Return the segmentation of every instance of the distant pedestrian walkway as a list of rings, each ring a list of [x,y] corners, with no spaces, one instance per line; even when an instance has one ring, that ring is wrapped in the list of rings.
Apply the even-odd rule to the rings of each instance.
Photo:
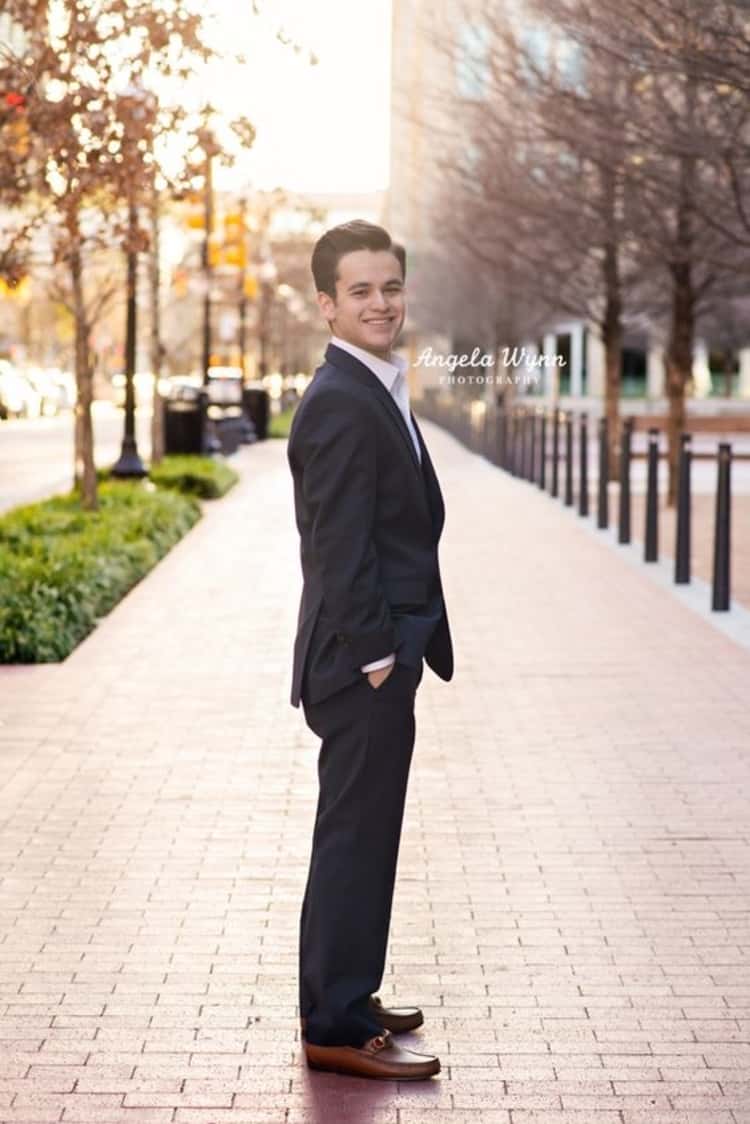
[[[342,1078],[308,1071],[301,1060],[296,1005],[297,928],[316,798],[316,741],[288,700],[300,577],[291,488],[283,441],[246,448],[235,458],[243,483],[227,495],[62,666],[0,669],[0,769],[2,801],[0,1122],[132,1124],[647,1124],[747,1124],[750,1119],[750,803],[750,653],[736,646],[582,529],[556,503],[469,453],[433,425],[424,424],[448,509],[440,556],[456,650],[456,678],[444,685],[426,668],[417,702],[417,738],[408,795],[384,998],[423,1006],[426,1025],[404,1042],[440,1054],[443,1073],[420,1086]]]

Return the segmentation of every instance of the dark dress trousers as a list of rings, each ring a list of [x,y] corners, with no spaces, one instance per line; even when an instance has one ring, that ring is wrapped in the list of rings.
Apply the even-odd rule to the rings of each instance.
[[[413,415],[421,453],[421,465],[400,409],[377,375],[351,353],[331,344],[295,412],[288,444],[300,545],[303,585],[293,657],[292,706],[302,703],[307,724],[322,739],[318,761],[319,792],[307,883],[300,920],[299,975],[300,1013],[307,1019],[307,1040],[322,1045],[359,1045],[382,1030],[368,1009],[367,998],[381,987],[407,782],[415,735],[414,700],[425,662],[443,681],[453,675],[452,644],[438,561],[438,544],[444,521],[444,506],[436,473]],[[372,687],[361,666],[396,652],[396,664],[380,687]]]

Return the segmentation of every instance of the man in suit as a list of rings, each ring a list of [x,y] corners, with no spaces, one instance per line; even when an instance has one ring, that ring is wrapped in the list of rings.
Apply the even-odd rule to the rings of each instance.
[[[452,645],[438,562],[438,544],[445,515],[437,477],[409,403],[405,361],[391,351],[405,318],[405,253],[381,227],[357,220],[328,230],[313,248],[312,265],[319,306],[332,334],[323,365],[318,368],[294,415],[288,446],[301,554],[303,586],[293,660],[292,706],[302,702],[307,725],[322,739],[318,761],[319,793],[308,878],[300,920],[299,969],[300,1012],[307,1063],[314,1068],[378,1078],[420,1079],[440,1072],[439,1058],[400,1048],[393,1035],[418,1027],[424,1019],[419,1008],[386,1008],[375,994],[382,983],[404,806],[415,734],[414,704],[425,661],[442,680],[452,679]]]

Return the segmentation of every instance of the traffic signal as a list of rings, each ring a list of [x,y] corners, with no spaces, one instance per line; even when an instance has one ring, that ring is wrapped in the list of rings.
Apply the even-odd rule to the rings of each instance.
[[[30,146],[30,134],[27,116],[28,105],[27,96],[21,91],[14,88],[3,93],[0,105],[0,128],[7,134],[10,150],[14,156],[25,158],[28,154]]]
[[[224,237],[222,264],[241,269],[245,267],[246,261],[246,227],[244,214],[240,211],[230,211],[225,214],[223,223]]]
[[[185,200],[186,205],[185,222],[189,229],[197,230],[201,230],[205,229],[205,202],[203,196],[198,193],[190,193]]]

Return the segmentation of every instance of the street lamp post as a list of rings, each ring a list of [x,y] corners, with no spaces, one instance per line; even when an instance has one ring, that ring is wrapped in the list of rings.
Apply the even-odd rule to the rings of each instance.
[[[273,286],[278,274],[277,269],[273,261],[265,260],[258,269],[258,277],[261,288],[261,298],[259,312],[259,323],[258,328],[260,355],[259,360],[259,372],[262,380],[268,373],[268,344],[270,309],[272,300]]]
[[[210,243],[213,227],[213,180],[212,161],[217,149],[212,135],[206,127],[200,131],[198,138],[205,157],[204,174],[204,225],[205,229],[202,252],[202,266],[205,288],[203,306],[203,338],[202,353],[203,385],[208,386],[212,344],[211,318],[212,314],[211,296],[212,269]]]
[[[111,472],[114,478],[143,478],[148,474],[138,452],[135,428],[135,398],[134,379],[136,362],[138,246],[140,236],[135,188],[135,168],[129,174],[128,189],[128,220],[126,258],[127,263],[126,278],[125,385],[124,416],[124,429],[120,455]],[[123,95],[123,105],[134,122],[145,117],[149,95],[140,87],[134,86],[128,88]],[[141,159],[136,145],[127,139],[127,144],[132,160]]]
[[[247,200],[243,195],[239,201],[239,213],[241,217],[240,226],[241,238],[240,251],[239,288],[239,337],[238,341],[240,354],[241,379],[243,388],[247,379],[246,358],[246,351],[247,335],[246,337],[248,296],[247,289],[248,281],[245,266]]]

